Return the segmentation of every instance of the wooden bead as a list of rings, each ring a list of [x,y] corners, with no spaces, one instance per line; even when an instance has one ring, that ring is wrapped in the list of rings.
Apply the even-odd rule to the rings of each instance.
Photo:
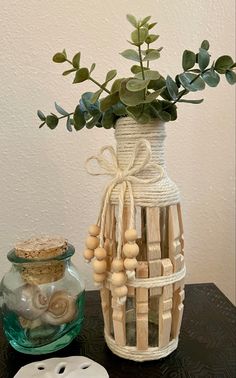
[[[135,270],[137,267],[138,263],[136,258],[126,258],[124,261],[124,266],[126,270]]]
[[[95,249],[94,254],[97,259],[98,260],[102,260],[106,258],[107,254],[107,252],[105,248],[99,247]]]
[[[125,239],[130,242],[131,242],[135,241],[138,237],[137,232],[135,229],[129,229],[125,231]]]
[[[106,278],[106,274],[105,273],[97,274],[99,273],[94,273],[93,276],[94,282],[98,283],[102,283]]]
[[[117,258],[113,260],[111,265],[113,273],[114,272],[120,272],[124,270],[124,263],[122,259],[117,259]]]
[[[83,255],[85,259],[86,260],[90,261],[94,256],[94,251],[90,249],[86,249],[83,254]]]
[[[139,248],[137,244],[135,243],[132,244],[126,243],[123,248],[124,255],[129,258],[132,258],[137,256],[139,252]]]
[[[125,284],[126,280],[126,276],[124,272],[116,272],[112,274],[112,279],[111,277],[112,285],[114,286],[118,286],[116,287],[123,286]]]
[[[128,290],[127,286],[124,285],[120,287],[115,287],[114,290],[114,294],[118,297],[123,297],[127,296]]]
[[[107,269],[107,264],[106,260],[96,260],[96,258],[93,262],[93,269],[95,273],[105,273]]]
[[[92,236],[88,236],[86,240],[86,247],[89,249],[93,250],[98,247],[99,243],[99,239],[96,237]]]
[[[98,236],[100,233],[100,227],[97,225],[95,224],[90,226],[88,231],[91,236]]]

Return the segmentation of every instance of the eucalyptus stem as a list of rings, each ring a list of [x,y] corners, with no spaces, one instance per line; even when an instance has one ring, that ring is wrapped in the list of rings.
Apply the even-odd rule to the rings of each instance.
[[[75,113],[73,112],[71,113],[69,113],[65,115],[63,115],[60,117],[58,117],[58,119],[62,119],[72,115]]]
[[[90,76],[89,75],[89,80],[90,80],[102,89],[109,94],[111,93],[107,88],[103,87],[103,85],[98,82]]]
[[[147,62],[147,68],[149,68],[149,59]],[[147,45],[147,50],[149,50],[149,42]]]
[[[142,56],[140,42],[140,29],[138,26],[138,43],[139,41],[138,49],[140,64],[142,75],[143,80],[145,80],[144,68],[143,65]],[[146,89],[144,89],[144,101],[146,98]],[[144,108],[144,105],[143,106]]]
[[[183,92],[171,105],[175,105],[182,97],[188,93],[189,92],[185,89]],[[189,84],[191,84],[195,82],[202,74],[210,70],[210,68],[206,69],[202,72],[200,73],[192,80],[191,81]],[[170,106],[165,107],[167,108]]]
[[[67,59],[65,60],[72,65],[73,67],[73,65],[72,61],[71,61]]]

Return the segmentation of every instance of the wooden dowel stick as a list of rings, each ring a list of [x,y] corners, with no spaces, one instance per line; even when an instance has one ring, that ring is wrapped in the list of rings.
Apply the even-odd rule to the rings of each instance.
[[[137,288],[136,291],[136,345],[138,350],[146,350],[148,347],[148,288]],[[136,272],[138,278],[148,278],[148,266],[147,262],[139,262],[137,267]]]
[[[170,338],[171,328],[172,316],[171,312],[172,308],[172,304],[173,286],[171,285],[165,285],[167,286],[163,287],[163,292],[159,302],[159,347],[164,347],[169,344]],[[170,259],[162,259],[162,274],[163,276],[167,276],[173,273],[173,267],[172,263]]]

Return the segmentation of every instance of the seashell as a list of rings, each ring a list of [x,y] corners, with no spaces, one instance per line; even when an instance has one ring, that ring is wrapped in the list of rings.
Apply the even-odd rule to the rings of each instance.
[[[20,316],[28,320],[34,320],[40,317],[46,310],[49,302],[47,297],[41,291],[38,286],[34,285],[26,284],[15,291],[9,298],[7,305],[9,309],[14,311]]]
[[[74,297],[70,295],[65,291],[60,290],[56,292],[51,296],[48,307],[47,311],[42,315],[42,320],[47,323],[53,325],[60,325],[62,324],[71,322],[76,316],[77,310],[75,297]]]
[[[19,322],[22,328],[27,329],[33,329],[39,327],[42,323],[40,319],[41,318],[39,318],[35,320],[28,320],[22,317],[19,317]]]

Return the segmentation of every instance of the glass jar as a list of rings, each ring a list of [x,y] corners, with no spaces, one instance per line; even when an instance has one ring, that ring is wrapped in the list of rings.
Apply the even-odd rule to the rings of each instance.
[[[34,259],[32,254],[27,254],[22,257],[16,254],[16,249],[11,250],[8,254],[8,259],[12,264],[10,271],[3,277],[0,287],[0,300],[4,332],[9,342],[17,351],[29,354],[43,354],[53,352],[62,348],[69,344],[79,333],[81,329],[84,317],[84,284],[79,275],[77,270],[71,261],[71,258],[75,251],[72,245],[68,244],[62,253],[53,256]]]

